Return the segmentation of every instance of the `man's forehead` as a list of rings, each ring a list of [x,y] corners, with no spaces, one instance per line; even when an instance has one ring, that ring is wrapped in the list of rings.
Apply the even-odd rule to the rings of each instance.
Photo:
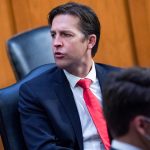
[[[57,25],[61,26],[62,24],[62,26],[65,25],[65,26],[69,25],[73,25],[73,26],[78,24],[80,20],[79,19],[78,17],[71,15],[58,15],[53,19],[52,24],[52,26],[56,26]]]

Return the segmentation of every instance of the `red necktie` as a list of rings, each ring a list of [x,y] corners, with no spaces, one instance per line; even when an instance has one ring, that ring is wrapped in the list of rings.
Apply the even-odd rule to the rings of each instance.
[[[96,97],[89,88],[91,83],[91,80],[86,78],[87,79],[82,79],[78,81],[77,85],[78,85],[83,88],[83,96],[89,112],[95,125],[100,136],[106,150],[109,150],[110,146],[110,142],[108,134],[106,122],[104,118],[102,108],[100,103]]]

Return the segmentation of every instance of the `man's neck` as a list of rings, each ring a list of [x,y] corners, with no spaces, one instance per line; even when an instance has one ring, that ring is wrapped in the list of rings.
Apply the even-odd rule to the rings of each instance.
[[[83,64],[79,66],[75,66],[71,68],[67,69],[64,69],[71,74],[76,76],[82,78],[86,77],[88,73],[89,73],[92,67],[93,62],[94,63],[92,59],[89,63]]]

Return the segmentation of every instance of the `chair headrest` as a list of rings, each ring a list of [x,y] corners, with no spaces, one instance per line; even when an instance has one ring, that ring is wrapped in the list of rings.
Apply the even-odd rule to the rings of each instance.
[[[14,36],[7,41],[7,47],[9,56],[17,79],[21,79],[28,73],[35,68],[44,64],[53,63],[55,62],[54,59],[51,45],[51,41],[50,28],[51,27],[45,26],[29,30],[18,34]]]

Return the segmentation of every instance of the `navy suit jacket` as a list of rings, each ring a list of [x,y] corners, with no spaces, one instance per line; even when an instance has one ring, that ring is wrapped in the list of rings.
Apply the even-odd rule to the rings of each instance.
[[[20,91],[20,96],[19,107],[21,122],[22,129],[26,144],[29,150],[83,150],[83,139],[81,125],[77,109],[69,83],[62,69],[57,68],[59,67],[55,67],[43,73],[39,76],[27,82],[21,86]],[[119,69],[117,68],[106,65],[100,64],[96,64],[96,74],[102,90],[103,86],[105,80],[107,80],[107,76],[109,72],[116,71]]]

